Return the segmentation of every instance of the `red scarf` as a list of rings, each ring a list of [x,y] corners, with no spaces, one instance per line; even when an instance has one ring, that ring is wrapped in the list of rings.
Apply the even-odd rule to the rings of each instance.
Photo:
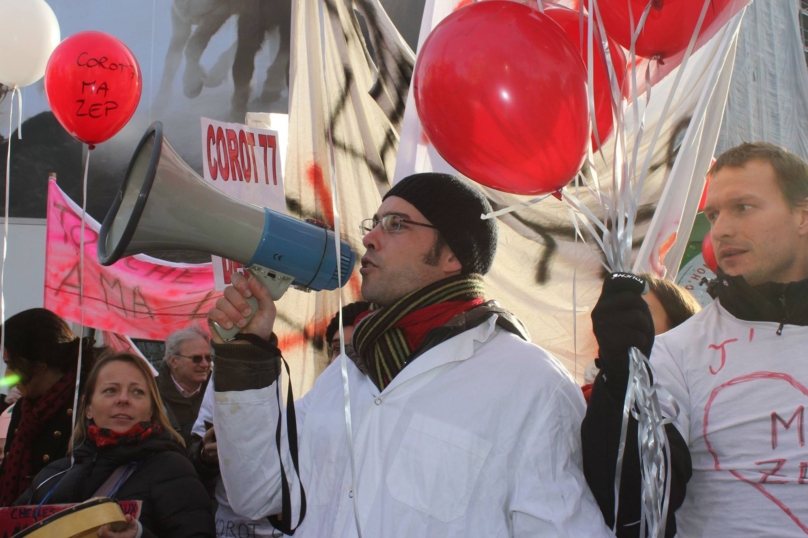
[[[29,487],[34,475],[33,445],[45,428],[46,424],[67,405],[73,400],[76,382],[76,374],[72,372],[66,374],[51,387],[45,394],[35,401],[24,398],[16,403],[21,406],[21,419],[12,442],[5,456],[0,483],[0,506],[10,506]]]
[[[446,325],[451,319],[460,314],[468,311],[486,301],[482,296],[472,300],[464,301],[449,301],[425,307],[415,311],[398,321],[393,327],[403,329],[411,350],[415,350],[419,348],[431,330]]]
[[[87,429],[88,438],[92,440],[99,448],[107,446],[113,446],[131,444],[137,444],[162,433],[164,429],[157,423],[141,422],[124,432],[119,433],[106,428],[100,428],[94,424],[90,424]]]

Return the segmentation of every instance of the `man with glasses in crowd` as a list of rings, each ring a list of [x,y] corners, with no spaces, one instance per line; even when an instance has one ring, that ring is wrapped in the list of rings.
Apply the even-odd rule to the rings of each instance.
[[[182,436],[187,445],[190,440],[191,431],[198,414],[211,371],[212,359],[208,335],[201,328],[192,326],[169,335],[165,341],[166,348],[163,362],[159,368],[158,387],[172,425]]]
[[[258,282],[237,277],[208,315],[211,322],[244,328],[236,341],[225,345],[214,335],[217,358],[214,413],[221,473],[234,510],[254,519],[283,512],[283,521],[301,537],[354,537],[375,537],[410,536],[418,538],[576,536],[592,538],[610,535],[582,473],[579,428],[585,407],[580,389],[556,359],[530,342],[521,322],[493,301],[486,301],[483,278],[492,266],[497,243],[497,221],[479,218],[492,210],[482,193],[453,176],[428,173],[406,177],[388,192],[374,217],[362,222],[366,252],[361,260],[362,297],[380,307],[359,318],[346,351],[350,392],[352,444],[347,439],[342,373],[339,359],[324,371],[309,394],[294,406],[296,435],[279,429],[279,351],[272,331],[276,310],[268,292]],[[243,316],[251,313],[245,297],[256,296],[259,308],[249,325]],[[305,490],[305,504],[300,501],[297,477]],[[292,456],[294,441],[299,442],[299,458]]]

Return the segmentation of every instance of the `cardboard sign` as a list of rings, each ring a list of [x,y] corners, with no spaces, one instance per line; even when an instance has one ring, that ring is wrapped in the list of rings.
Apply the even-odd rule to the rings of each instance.
[[[202,118],[203,170],[204,179],[221,191],[245,202],[286,214],[286,205],[283,185],[282,158],[285,147],[281,142],[280,131],[261,127],[215,121],[207,118]],[[215,289],[221,290],[230,283],[230,274],[244,271],[240,263],[212,256]]]
[[[35,505],[0,508],[0,538],[9,538],[15,534],[46,518],[77,505],[75,504],[59,504],[57,505],[43,505],[39,507]],[[142,501],[128,500],[117,502],[125,515],[131,515],[134,519],[138,519],[141,513]]]

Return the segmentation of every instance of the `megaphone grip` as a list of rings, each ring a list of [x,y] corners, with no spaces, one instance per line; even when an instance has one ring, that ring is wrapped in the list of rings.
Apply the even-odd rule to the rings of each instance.
[[[252,277],[256,278],[268,289],[273,300],[276,301],[282,297],[294,279],[290,276],[275,272],[259,265],[253,265],[246,269]],[[226,329],[214,321],[213,324],[214,328],[220,337],[226,342],[232,341],[235,337],[242,329],[236,326],[230,329]],[[258,301],[255,297],[245,298],[250,307],[252,312],[246,319],[248,326],[258,309]]]
[[[231,342],[242,329],[234,325],[231,329],[227,329],[216,322],[212,322],[213,326],[220,337],[226,342]],[[257,311],[258,307],[258,301],[254,296],[246,299],[252,311],[250,315],[245,318],[247,322],[245,326],[249,324]]]

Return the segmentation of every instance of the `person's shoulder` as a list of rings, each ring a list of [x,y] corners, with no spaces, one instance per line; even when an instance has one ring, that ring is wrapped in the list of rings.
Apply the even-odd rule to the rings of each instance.
[[[498,375],[518,377],[527,376],[538,381],[542,384],[556,384],[560,381],[566,381],[573,382],[567,370],[555,356],[540,346],[502,328],[497,328],[497,332],[479,349],[475,353],[474,358],[489,361],[497,368]]]
[[[147,459],[144,463],[144,470],[148,469],[150,473],[155,473],[152,477],[158,481],[175,479],[184,476],[196,476],[196,472],[186,455],[176,450],[165,450],[156,452]]]
[[[676,343],[680,343],[685,345],[695,337],[709,329],[717,317],[723,315],[717,301],[713,301],[697,313],[676,327],[655,337],[656,342],[663,342],[667,345],[672,345]]]

